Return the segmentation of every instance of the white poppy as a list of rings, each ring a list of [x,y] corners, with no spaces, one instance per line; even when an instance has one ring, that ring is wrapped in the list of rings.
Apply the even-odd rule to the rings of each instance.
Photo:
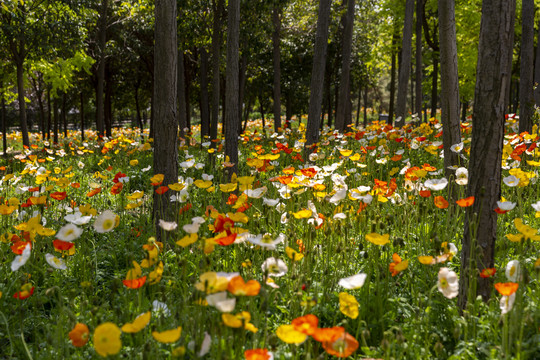
[[[429,189],[434,191],[438,191],[442,190],[446,187],[448,183],[447,179],[443,177],[444,178],[438,179],[431,179],[427,180],[424,182],[424,186]]]
[[[460,167],[456,169],[456,175],[455,182],[459,185],[467,185],[468,181],[468,171],[467,169],[463,167]]]
[[[512,293],[511,295],[507,296],[502,296],[500,302],[500,304],[501,314],[505,314],[512,310],[515,301],[516,293]]]
[[[76,225],[72,224],[67,224],[60,229],[55,236],[56,236],[57,239],[70,242],[78,238],[79,238],[83,231],[83,230],[77,227]]]
[[[444,267],[439,270],[438,277],[438,289],[445,297],[450,299],[456,297],[458,294],[459,287],[458,278],[455,272],[445,267]]]
[[[118,216],[109,210],[106,210],[98,216],[94,222],[93,226],[96,232],[100,233],[104,233],[112,231],[116,226]]]
[[[158,223],[158,224],[163,230],[168,231],[174,231],[177,227],[178,226],[176,222],[168,222],[161,219],[160,219]]]
[[[515,187],[519,184],[519,180],[516,176],[512,175],[508,176],[503,178],[503,182],[508,186],[511,187]]]
[[[27,243],[21,255],[17,255],[11,264],[11,269],[12,271],[16,271],[21,267],[26,264],[31,254],[31,243]]]
[[[508,280],[512,282],[516,282],[520,279],[521,273],[520,264],[518,260],[512,260],[507,264],[505,273]]]
[[[194,234],[198,232],[200,227],[200,223],[194,223],[190,224],[187,224],[183,226],[183,230],[188,233],[190,234]]]
[[[338,284],[346,289],[350,289],[349,290],[361,288],[364,284],[368,274],[360,273],[349,277],[343,278],[339,280]]]
[[[48,252],[45,256],[47,263],[52,267],[56,269],[62,270],[66,270],[67,268],[67,266],[64,260],[56,257],[49,253]]]
[[[206,298],[208,305],[215,307],[221,312],[225,312],[226,313],[231,312],[234,310],[236,303],[236,298],[227,298],[227,291],[222,291],[224,292],[220,292],[213,294],[207,295]]]
[[[283,276],[287,273],[288,269],[288,268],[284,261],[280,259],[272,257],[266,259],[263,263],[261,267],[263,272],[267,273],[269,277],[279,277]]]

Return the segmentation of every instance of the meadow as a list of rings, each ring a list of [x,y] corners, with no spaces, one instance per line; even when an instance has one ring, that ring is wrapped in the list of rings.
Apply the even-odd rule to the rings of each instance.
[[[517,120],[508,118],[503,153],[503,188],[499,208],[495,268],[483,269],[479,276],[493,278],[493,291],[487,303],[473,296],[464,312],[456,306],[465,210],[475,199],[465,197],[472,124],[462,123],[463,143],[453,145],[462,162],[450,182],[445,179],[442,158],[442,125],[434,118],[417,126],[409,124],[399,130],[380,122],[341,134],[325,128],[316,152],[303,159],[304,124],[296,121],[279,135],[261,127],[260,121],[252,121],[240,141],[239,175],[229,181],[224,174],[223,143],[201,140],[197,126],[179,145],[179,175],[177,184],[162,184],[163,177],[152,170],[153,144],[146,129],[116,128],[112,137],[98,141],[96,133],[88,129],[84,143],[76,130],[55,144],[32,133],[30,148],[13,149],[0,162],[0,358],[21,359],[101,358],[166,359],[328,359],[336,357],[391,359],[540,359],[540,250],[539,138],[536,127],[532,134],[517,134]],[[152,197],[167,196],[177,215],[175,222],[152,218]],[[10,147],[20,143],[20,134],[8,133]],[[455,189],[456,199],[449,198],[449,188]]]

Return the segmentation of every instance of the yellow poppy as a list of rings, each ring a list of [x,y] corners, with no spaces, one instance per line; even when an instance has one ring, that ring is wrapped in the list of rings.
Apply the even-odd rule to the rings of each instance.
[[[390,242],[389,239],[389,234],[379,235],[381,234],[374,233],[370,233],[365,236],[366,240],[376,245],[378,245],[382,246]]]
[[[308,336],[301,332],[296,330],[293,325],[287,324],[279,326],[277,330],[276,329],[276,334],[280,339],[286,343],[291,344],[301,344],[306,340]]]
[[[147,312],[142,314],[138,316],[137,317],[132,323],[128,323],[123,326],[122,326],[121,330],[126,333],[136,333],[140,331],[148,325],[150,321],[151,317],[151,312],[149,311]]]
[[[166,330],[168,331],[159,332],[153,331],[152,334],[153,338],[157,341],[161,343],[174,343],[180,338],[182,329],[181,327],[177,327],[176,329]]]
[[[359,314],[359,310],[358,309],[359,305],[355,297],[345,292],[341,292],[340,294],[339,292],[340,311],[345,315],[350,318],[355,319],[357,318]]]

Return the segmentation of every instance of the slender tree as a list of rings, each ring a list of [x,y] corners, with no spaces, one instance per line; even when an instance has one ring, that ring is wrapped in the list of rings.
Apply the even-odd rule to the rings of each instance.
[[[319,126],[321,111],[326,61],[326,53],[328,41],[328,30],[330,19],[330,9],[332,0],[320,0],[319,5],[317,25],[313,59],[313,66],[311,78],[309,107],[307,128],[306,133],[305,154],[308,155],[312,150],[312,145],[318,142],[319,138]]]
[[[98,61],[97,76],[96,99],[96,127],[98,134],[102,136],[105,132],[104,119],[105,108],[104,103],[104,90],[105,76],[106,54],[105,46],[106,48],[107,24],[108,0],[102,0],[99,14],[98,31]]]
[[[279,0],[274,0],[272,14],[273,26],[274,28],[272,40],[273,44],[273,68],[274,72],[273,77],[273,95],[274,131],[278,133],[281,126],[281,83],[280,48],[281,22],[280,9],[281,11]]]
[[[422,102],[423,98],[422,91],[422,69],[423,65],[422,60],[422,21],[424,10],[424,0],[416,0],[416,17],[415,32],[416,36],[415,59],[415,82],[416,80],[415,88],[416,92],[415,101],[415,111],[418,115],[420,120],[422,119],[421,112],[422,114]]]
[[[532,117],[534,109],[533,84],[534,39],[534,0],[522,0],[522,26],[520,66],[519,97],[520,108],[519,115],[519,133],[526,131],[532,133]]]
[[[222,36],[221,31],[222,26],[221,23],[222,14],[224,10],[224,0],[212,0],[213,8],[212,44],[212,98],[211,113],[210,136],[211,140],[216,140],[218,132],[219,107],[220,97],[220,71],[221,49]],[[216,143],[212,142],[212,147],[215,147]]]
[[[347,0],[347,11],[344,17],[343,45],[342,48],[342,67],[339,93],[339,97],[336,118],[335,128],[342,132],[345,131],[347,123],[347,104],[350,103],[350,64],[352,44],[354,20],[355,0]]]
[[[459,92],[458,67],[454,0],[438,0],[439,24],[440,51],[441,65],[441,119],[443,127],[444,166],[447,179],[451,182],[452,172],[449,167],[459,165],[459,158],[458,154],[451,151],[451,146],[460,142],[461,134],[459,116],[460,109]],[[454,200],[454,192],[450,191],[451,197]]]
[[[540,85],[540,71],[540,46],[537,46],[536,51],[536,55],[534,73],[534,82],[536,85],[534,89],[534,101],[536,106],[540,106]],[[539,18],[538,26],[537,43],[539,43],[540,45],[540,20]]]
[[[407,100],[407,87],[409,79],[411,64],[412,27],[414,10],[414,0],[406,0],[405,13],[401,54],[401,60],[399,68],[399,76],[397,100],[396,113],[396,126],[400,127],[405,124]]]
[[[177,87],[178,109],[177,114],[179,131],[181,136],[184,136],[184,131],[187,127],[187,110],[185,89],[186,89],[185,83],[184,60],[184,55],[182,45],[178,50],[177,68],[177,72],[178,82]]]
[[[163,185],[172,184],[178,182],[177,137],[176,101],[177,97],[177,60],[178,48],[177,43],[176,0],[156,0],[155,7],[155,25],[154,72],[155,76],[154,95],[155,118],[153,120],[155,142],[154,143],[154,159],[153,164],[155,173],[164,175]],[[157,225],[159,219],[171,219],[171,213],[167,211],[169,206],[168,196],[154,193],[154,217],[156,224],[156,233],[160,236],[160,229]]]
[[[205,47],[201,45],[200,52],[200,78],[201,94],[200,98],[201,114],[201,140],[210,135],[210,115],[208,87],[208,54]]]
[[[482,14],[478,53],[477,74],[472,121],[473,125],[467,195],[474,197],[474,204],[467,208],[464,229],[458,303],[463,310],[470,296],[475,299],[477,294],[488,300],[492,291],[491,280],[478,277],[480,269],[493,267],[497,224],[497,215],[494,211],[501,194],[501,163],[504,133],[505,113],[505,98],[510,82],[510,74],[508,69],[513,21],[515,14],[515,0],[484,0],[482,6]]]
[[[225,127],[225,154],[233,165],[228,168],[228,178],[238,171],[238,130],[240,122],[240,115],[238,105],[239,81],[239,34],[240,12],[240,0],[229,0],[228,6],[227,35],[227,56],[226,79],[227,88],[226,95],[226,107],[224,123]]]

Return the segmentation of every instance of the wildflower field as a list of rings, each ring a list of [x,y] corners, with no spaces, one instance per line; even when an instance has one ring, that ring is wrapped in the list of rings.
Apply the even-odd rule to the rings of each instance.
[[[503,156],[503,192],[499,205],[495,268],[484,268],[479,276],[492,278],[493,290],[489,302],[472,297],[462,313],[457,304],[465,208],[476,200],[465,196],[471,129],[470,123],[462,123],[463,142],[452,147],[462,158],[451,182],[444,178],[441,125],[434,117],[429,123],[397,129],[380,122],[342,134],[324,129],[317,151],[304,160],[304,125],[295,121],[292,127],[274,135],[254,120],[240,139],[239,175],[227,180],[222,145],[201,140],[197,127],[179,144],[179,182],[167,185],[152,169],[153,143],[146,132],[130,128],[114,130],[113,137],[98,141],[95,132],[87,131],[84,143],[77,131],[53,145],[33,133],[30,147],[12,152],[0,160],[0,358],[14,359],[111,358],[148,359],[328,359],[336,357],[392,359],[540,359],[540,249],[539,133],[518,135],[516,119],[507,119]],[[176,221],[152,218],[153,196],[166,197],[175,209]],[[19,133],[8,134],[10,147],[20,142]],[[456,191],[456,199],[449,197],[450,187]]]

